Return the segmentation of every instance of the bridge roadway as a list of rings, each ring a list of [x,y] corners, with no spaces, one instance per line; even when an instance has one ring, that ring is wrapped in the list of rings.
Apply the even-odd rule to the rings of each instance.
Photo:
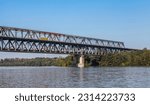
[[[36,53],[41,53],[60,54],[68,54],[87,55],[101,55],[109,53],[114,53],[122,51],[128,51],[133,50],[135,49],[125,48],[124,42],[115,41],[100,39],[85,37],[72,35],[68,35],[59,33],[49,32],[41,31],[26,29],[10,27],[0,26],[0,51],[11,52],[17,52]],[[83,59],[81,59],[79,60],[84,62]],[[84,57],[82,56],[81,56],[82,58]]]

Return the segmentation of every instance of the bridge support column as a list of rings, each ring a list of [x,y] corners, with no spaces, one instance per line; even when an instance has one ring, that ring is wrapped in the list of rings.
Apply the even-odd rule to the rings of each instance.
[[[81,67],[85,67],[84,62],[84,55],[81,55],[79,59],[79,62],[78,67],[83,68]]]

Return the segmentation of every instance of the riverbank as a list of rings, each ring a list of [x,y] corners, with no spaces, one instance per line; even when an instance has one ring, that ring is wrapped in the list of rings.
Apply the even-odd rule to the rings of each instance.
[[[150,66],[150,51],[148,50],[140,50],[142,51],[137,51],[123,52],[112,54],[108,54],[101,56],[85,56],[85,66],[107,66],[112,67],[117,66],[121,67],[128,66]],[[18,58],[8,59],[1,59],[0,62],[0,66],[60,66],[64,67],[73,66],[73,56],[70,55],[64,58],[59,58],[61,57],[55,58],[41,58],[23,59]]]

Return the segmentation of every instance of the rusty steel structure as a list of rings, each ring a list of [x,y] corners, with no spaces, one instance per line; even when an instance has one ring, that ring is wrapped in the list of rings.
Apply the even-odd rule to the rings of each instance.
[[[63,34],[51,32],[39,31],[27,29],[18,28],[10,27],[0,26],[0,51],[13,52],[18,52],[37,53],[41,53],[60,54],[72,54],[87,55],[101,55],[109,53],[113,53],[123,51],[132,50],[134,49],[125,48],[125,46],[123,42],[107,40],[93,38],[85,37],[70,35]]]

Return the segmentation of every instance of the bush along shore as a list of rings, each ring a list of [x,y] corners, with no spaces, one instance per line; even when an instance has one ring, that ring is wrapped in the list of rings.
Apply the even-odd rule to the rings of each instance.
[[[85,56],[85,66],[118,66],[122,67],[127,66],[150,66],[150,51],[145,49],[146,50],[136,51],[122,52],[113,54],[109,54],[98,56]],[[59,58],[61,57],[55,58],[41,58],[23,59],[18,58],[10,59],[1,59],[0,62],[0,66],[60,66],[64,67],[73,66],[73,57],[74,56],[70,55],[64,58]]]

